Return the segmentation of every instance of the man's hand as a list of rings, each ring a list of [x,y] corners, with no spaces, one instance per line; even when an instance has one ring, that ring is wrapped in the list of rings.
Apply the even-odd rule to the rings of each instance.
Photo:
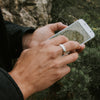
[[[18,85],[21,90],[23,94],[24,98],[25,99],[30,96],[30,95],[39,91],[41,91],[47,88],[63,77],[70,72],[70,68],[66,65],[73,62],[77,60],[78,58],[78,54],[77,52],[73,52],[70,54],[66,56],[62,56],[63,51],[59,44],[63,44],[68,52],[76,50],[81,48],[80,44],[78,42],[72,41],[67,41],[69,40],[65,37],[63,36],[59,36],[52,39],[44,41],[39,44],[34,46],[34,47],[27,49],[23,51],[20,57],[15,65],[14,69],[9,73]]]
[[[51,24],[49,24],[43,27],[39,28],[32,34],[26,34],[23,38],[22,45],[23,43],[23,49],[25,49],[33,47],[36,45],[37,45],[42,42],[46,40],[52,36],[53,36],[56,31],[60,31],[65,28],[68,27],[60,22],[57,23]],[[84,46],[83,44],[79,50],[77,50],[80,54],[81,50],[82,52],[85,47],[85,44]]]
[[[39,28],[32,34],[28,34],[23,37],[23,49],[26,49],[34,46],[35,45],[36,45],[41,42],[46,40],[53,35],[55,35],[53,34],[57,31],[59,31],[67,27],[67,26],[61,23],[61,22],[57,22],[59,23],[49,24],[43,27]]]

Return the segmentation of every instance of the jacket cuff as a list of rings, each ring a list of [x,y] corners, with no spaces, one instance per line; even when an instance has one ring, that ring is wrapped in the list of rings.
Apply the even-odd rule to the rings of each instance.
[[[25,34],[31,34],[36,30],[34,28],[28,27],[24,27],[22,28],[21,29],[21,33],[19,37],[19,40],[16,47],[17,47],[16,50],[16,57],[20,57],[19,56],[23,49],[22,43],[22,39]]]
[[[17,85],[10,75],[4,70],[0,68],[0,99],[5,100],[24,100],[22,93]]]
[[[6,25],[8,39],[9,45],[10,54],[12,58],[16,58],[19,57],[19,56],[23,49],[22,46],[22,39],[23,35],[29,33],[31,34],[36,30],[32,27],[25,27],[17,25],[7,21],[5,21],[5,27]]]

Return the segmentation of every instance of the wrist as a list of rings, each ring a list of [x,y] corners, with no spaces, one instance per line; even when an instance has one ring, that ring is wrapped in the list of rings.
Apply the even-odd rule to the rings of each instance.
[[[22,93],[24,98],[24,100],[28,98],[31,94],[35,93],[33,86],[29,85],[27,81],[27,80],[22,77],[21,76],[20,74],[14,71],[12,71],[8,73],[13,79],[15,81]],[[23,75],[22,74],[22,76],[23,76]]]
[[[30,47],[30,44],[32,40],[32,35],[34,34],[28,33],[24,35],[22,39],[22,43],[23,49],[26,49]]]

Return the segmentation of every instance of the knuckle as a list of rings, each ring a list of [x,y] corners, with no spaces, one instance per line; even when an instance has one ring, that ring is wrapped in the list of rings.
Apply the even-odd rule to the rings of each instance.
[[[51,50],[48,50],[48,54],[52,56],[56,55],[55,54],[55,51]]]
[[[58,51],[56,50],[54,46],[50,46],[48,49],[48,51],[47,51],[49,56],[52,58],[56,58],[58,54]]]
[[[65,41],[67,42],[68,40],[68,38],[62,35],[60,35],[60,38]]]
[[[37,46],[39,43],[36,41],[32,41],[29,46],[31,48]]]
[[[47,27],[51,29],[52,29],[52,26],[56,23],[50,23],[52,24],[48,24],[44,27]]]
[[[56,65],[55,61],[53,60],[51,64],[48,66],[56,71],[57,68],[55,67]]]
[[[42,48],[45,44],[45,42],[43,42],[39,44]]]
[[[58,25],[62,25],[64,23],[61,22],[57,22]]]
[[[79,43],[75,41],[69,41],[69,45],[72,47],[77,47],[75,48],[79,47]]]
[[[67,68],[67,73],[71,71],[71,69],[68,65]]]
[[[28,49],[24,49],[26,50],[23,50],[23,54],[27,53],[28,51]]]
[[[71,70],[71,68],[69,66],[68,69],[69,73]]]
[[[79,42],[75,41],[73,41],[77,44],[79,44]]]
[[[73,46],[71,47],[75,46],[75,45],[74,41],[69,41],[69,45]]]
[[[57,70],[56,72],[56,76],[57,80],[61,79],[61,72]]]
[[[52,57],[55,58],[59,55],[60,50],[55,50],[54,52],[53,50]]]
[[[57,54],[55,53],[53,54],[52,54],[51,58],[53,58],[53,59],[57,57]]]
[[[80,46],[79,42],[75,41],[73,42],[77,45],[75,46]]]
[[[51,27],[52,24],[48,24],[46,25],[44,26],[46,27]]]
[[[30,49],[26,49],[22,51],[21,55],[24,56],[28,56],[30,52]]]
[[[54,61],[54,68],[57,69],[58,69],[59,63],[56,61]]]
[[[48,41],[43,41],[45,42],[40,43],[40,47],[47,47],[49,45]]]

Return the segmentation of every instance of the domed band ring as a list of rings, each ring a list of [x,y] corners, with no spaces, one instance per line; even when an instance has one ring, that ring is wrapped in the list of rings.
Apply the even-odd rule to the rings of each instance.
[[[64,53],[67,52],[67,51],[64,45],[62,44],[58,45],[61,47]]]

